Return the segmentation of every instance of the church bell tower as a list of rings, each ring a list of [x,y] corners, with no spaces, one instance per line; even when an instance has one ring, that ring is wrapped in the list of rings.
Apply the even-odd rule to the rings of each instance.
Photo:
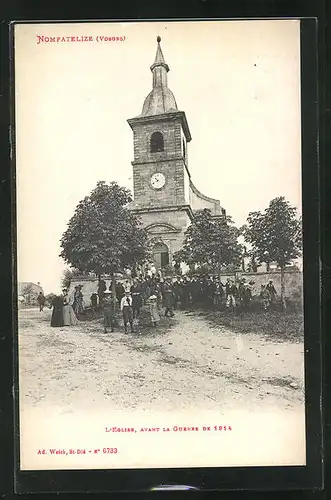
[[[133,190],[134,200],[130,208],[139,215],[150,235],[157,240],[154,250],[154,260],[157,268],[163,268],[172,263],[172,255],[181,248],[185,232],[193,216],[191,205],[190,175],[188,167],[187,144],[192,140],[186,117],[185,112],[178,109],[174,95],[168,87],[168,77],[169,67],[165,61],[160,44],[161,38],[157,36],[157,45],[155,61],[150,68],[152,75],[152,89],[146,98],[140,116],[127,120],[133,132],[134,153],[133,168]]]

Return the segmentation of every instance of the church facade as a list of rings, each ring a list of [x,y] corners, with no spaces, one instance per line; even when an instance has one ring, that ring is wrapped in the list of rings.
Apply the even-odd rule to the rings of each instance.
[[[140,116],[127,120],[133,132],[134,158],[132,162],[133,172],[133,201],[130,205],[130,209],[139,215],[144,227],[155,241],[153,255],[156,268],[163,268],[172,263],[174,253],[181,249],[185,232],[194,217],[196,211],[206,208],[210,209],[213,217],[221,217],[225,215],[225,211],[218,200],[205,196],[194,186],[191,176],[188,163],[188,144],[192,139],[185,112],[178,109],[174,95],[168,87],[167,81],[169,68],[165,61],[160,44],[161,40],[158,36],[155,61],[150,68],[153,78],[153,88],[146,98]]]

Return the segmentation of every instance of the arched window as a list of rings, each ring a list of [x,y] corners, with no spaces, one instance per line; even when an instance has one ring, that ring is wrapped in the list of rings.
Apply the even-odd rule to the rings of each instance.
[[[155,132],[151,135],[150,144],[150,149],[152,153],[165,151],[164,150],[164,140],[163,136],[161,132]]]

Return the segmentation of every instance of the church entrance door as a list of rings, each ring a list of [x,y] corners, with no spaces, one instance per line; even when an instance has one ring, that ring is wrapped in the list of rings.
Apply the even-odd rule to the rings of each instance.
[[[169,265],[169,251],[167,246],[163,243],[158,243],[154,246],[153,251],[153,258],[155,265],[157,269],[163,268]]]

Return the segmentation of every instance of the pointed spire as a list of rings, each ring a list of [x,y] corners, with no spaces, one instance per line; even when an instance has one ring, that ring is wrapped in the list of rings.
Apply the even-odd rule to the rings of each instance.
[[[167,73],[169,70],[169,66],[165,62],[164,58],[160,44],[161,40],[161,36],[157,36],[157,48],[155,60],[153,64],[150,68],[153,74],[153,87],[160,86],[167,86]]]
[[[168,66],[165,62],[164,58],[160,44],[161,40],[161,38],[159,35],[157,38],[157,50],[155,59],[154,63],[151,68],[152,69],[155,65],[159,66],[160,65],[164,66],[167,70],[168,71],[169,71],[169,67]]]
[[[167,113],[168,112],[173,112],[178,110],[175,98],[167,84],[167,74],[169,70],[169,66],[165,62],[160,44],[161,40],[161,36],[157,36],[157,47],[155,60],[150,69],[153,75],[153,88],[152,90],[145,99],[141,116],[150,116]]]

